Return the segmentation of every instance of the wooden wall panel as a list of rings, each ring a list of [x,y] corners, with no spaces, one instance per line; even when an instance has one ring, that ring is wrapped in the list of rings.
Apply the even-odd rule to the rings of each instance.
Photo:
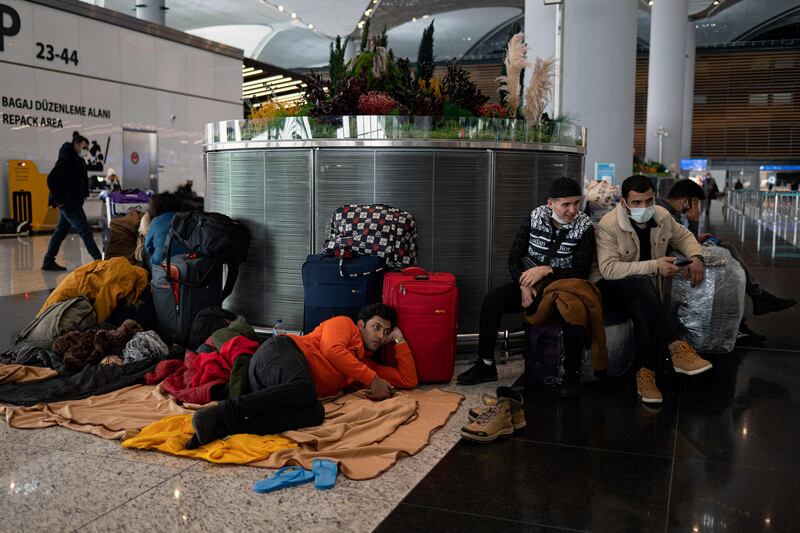
[[[692,136],[692,156],[714,158],[783,159],[800,157],[800,50],[769,50],[763,51],[698,52],[695,65],[695,81]],[[637,59],[636,82],[634,148],[637,155],[644,156],[645,146],[648,64],[648,56],[640,55]]]

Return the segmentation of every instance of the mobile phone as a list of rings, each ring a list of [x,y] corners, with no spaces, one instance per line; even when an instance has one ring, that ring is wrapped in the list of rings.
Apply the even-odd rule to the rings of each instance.
[[[684,267],[689,265],[692,263],[692,259],[684,258],[677,258],[673,263],[675,266],[680,267]]]

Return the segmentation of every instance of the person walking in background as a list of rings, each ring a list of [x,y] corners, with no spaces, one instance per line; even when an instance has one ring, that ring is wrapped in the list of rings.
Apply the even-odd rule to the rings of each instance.
[[[706,172],[705,176],[703,177],[702,184],[703,191],[705,195],[705,199],[703,202],[703,212],[706,219],[710,218],[710,209],[712,200],[716,199],[719,194],[719,189],[717,184],[710,172]]]
[[[87,139],[74,131],[71,142],[66,142],[61,146],[56,164],[48,176],[47,181],[49,192],[49,205],[60,209],[59,217],[43,261],[42,270],[51,271],[66,271],[66,267],[60,265],[55,261],[61,245],[72,227],[78,232],[92,258],[96,260],[101,259],[102,255],[96,244],[83,207],[84,201],[89,194],[88,177],[85,160],[87,156],[89,143]]]

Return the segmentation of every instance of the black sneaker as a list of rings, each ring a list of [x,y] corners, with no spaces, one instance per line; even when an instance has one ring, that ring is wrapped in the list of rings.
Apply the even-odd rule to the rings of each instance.
[[[793,306],[797,303],[795,299],[785,299],[777,297],[767,292],[762,292],[762,293],[752,298],[754,315],[762,315],[773,312],[780,312]]]
[[[477,359],[471,368],[457,376],[457,383],[463,385],[475,385],[481,383],[498,381],[498,376],[496,367],[494,364],[488,365],[481,359]]]
[[[747,325],[744,319],[740,323],[739,330],[739,334],[744,336],[744,340],[748,342],[757,343],[762,343],[766,341],[767,337],[763,335],[757,333],[751,330]]]
[[[65,271],[68,269],[67,268],[58,264],[55,261],[47,263],[43,263],[41,270],[48,271]]]

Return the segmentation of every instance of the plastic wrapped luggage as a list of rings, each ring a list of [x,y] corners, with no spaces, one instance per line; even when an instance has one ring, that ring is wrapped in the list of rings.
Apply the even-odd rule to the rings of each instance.
[[[682,276],[676,276],[672,279],[671,300],[671,317],[679,335],[701,353],[728,353],[734,348],[745,306],[745,272],[726,249],[716,246],[703,246],[705,264],[705,279],[698,287],[692,288],[689,279]]]
[[[458,293],[455,277],[449,273],[432,273],[418,267],[408,267],[399,272],[387,273],[384,278],[383,295],[383,302],[397,310],[399,327],[414,356],[419,382],[449,382],[454,372],[457,333]]]
[[[343,261],[340,273],[340,259],[331,255],[321,254],[308,256],[302,268],[304,295],[304,308],[303,331],[307,333],[313,330],[322,322],[335,316],[345,315],[356,321],[360,309],[367,304],[380,302],[382,292],[384,271],[384,261],[376,256],[357,256]]]
[[[608,366],[604,376],[608,378],[620,377],[626,374],[633,366],[636,354],[636,347],[632,320],[628,319],[620,322],[610,323],[605,324],[606,344],[608,355]],[[592,365],[591,349],[584,351],[581,367],[581,383],[587,383],[600,380],[599,376],[595,375]]]

